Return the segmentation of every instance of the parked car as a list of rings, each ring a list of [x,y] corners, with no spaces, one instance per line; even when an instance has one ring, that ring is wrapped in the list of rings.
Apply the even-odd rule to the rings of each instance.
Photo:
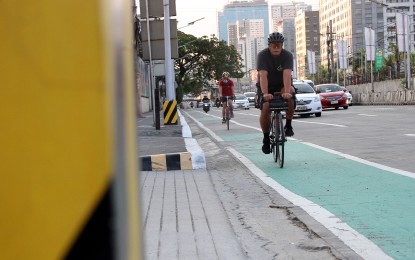
[[[249,108],[249,101],[247,97],[245,95],[241,94],[236,94],[235,96],[235,100],[233,101],[233,105],[234,109],[241,108],[248,110]]]
[[[348,101],[349,106],[351,106],[353,101],[353,97],[350,91],[345,88],[346,87],[341,87],[342,90],[346,93]]]
[[[250,104],[251,105],[255,105],[255,97],[256,93],[254,92],[246,92],[243,94],[247,97]]]
[[[294,80],[294,82],[301,82],[309,84],[314,90],[314,82],[311,80]]]
[[[330,84],[324,84],[316,85],[315,87],[316,91],[320,96],[323,109],[329,108],[333,108],[338,109],[339,107],[343,107],[344,109],[348,109],[349,104],[348,103],[347,95],[346,94],[341,88],[338,84],[332,83],[328,83]]]
[[[320,117],[322,112],[322,106],[321,102],[320,97],[309,84],[300,81],[296,81],[292,83],[297,90],[296,99],[297,99],[296,106],[294,114],[299,115],[303,117],[309,116],[313,114],[317,117]]]

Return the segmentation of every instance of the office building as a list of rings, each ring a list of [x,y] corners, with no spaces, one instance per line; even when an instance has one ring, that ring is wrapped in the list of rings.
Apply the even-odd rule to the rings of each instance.
[[[295,19],[296,37],[296,63],[297,79],[310,79],[311,77],[309,67],[308,65],[309,63],[307,55],[307,51],[311,51],[315,52],[315,59],[312,63],[316,63],[319,58],[320,48],[320,41],[319,18],[319,11],[299,11]]]
[[[244,66],[244,71],[248,72],[252,69],[256,69],[256,59],[257,55],[261,50],[265,48],[264,33],[264,21],[261,19],[244,19],[236,22],[236,26],[237,34],[236,32],[237,40],[236,38],[237,45],[236,45],[238,52],[242,58],[242,62]],[[229,38],[229,42],[235,42],[234,39]],[[227,35],[232,35],[229,31]],[[229,30],[233,27],[229,26]]]
[[[228,25],[234,24],[238,21],[250,19],[262,19],[264,22],[264,41],[269,33],[269,27],[268,4],[265,0],[257,0],[255,1],[234,1],[224,6],[223,10],[220,12],[218,12],[218,21],[219,39],[226,41],[229,45],[228,37],[229,39],[228,31],[229,33]]]
[[[328,66],[328,56],[329,42],[333,42],[333,61],[329,63],[332,65],[337,63],[337,49],[336,40],[341,40],[346,41],[347,51],[350,56],[357,54],[359,49],[366,48],[365,41],[364,28],[369,27],[375,30],[377,47],[383,49],[384,47],[384,38],[385,32],[383,7],[373,2],[360,0],[350,1],[326,0],[320,0],[319,18],[320,24],[320,32],[322,35],[320,39],[320,47],[321,65]],[[331,21],[331,32],[329,27]],[[334,72],[334,67],[332,67]]]

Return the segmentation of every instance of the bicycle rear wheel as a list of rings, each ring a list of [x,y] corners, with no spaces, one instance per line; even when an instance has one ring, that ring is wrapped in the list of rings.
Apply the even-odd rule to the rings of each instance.
[[[277,128],[276,128],[278,132],[276,140],[276,148],[275,146],[276,154],[277,154],[276,157],[275,161],[279,164],[280,168],[283,168],[284,162],[284,154],[285,136],[284,127],[282,114],[280,113],[278,113],[277,118]]]

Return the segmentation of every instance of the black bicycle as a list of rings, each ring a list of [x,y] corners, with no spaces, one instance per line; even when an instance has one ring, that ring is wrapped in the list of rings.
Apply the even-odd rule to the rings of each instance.
[[[274,161],[278,163],[281,169],[283,168],[284,162],[284,145],[287,140],[285,136],[284,127],[283,117],[281,111],[286,111],[288,108],[288,102],[282,98],[281,93],[277,92],[273,94],[275,98],[269,101],[268,100],[271,113],[271,122],[269,131],[270,135],[270,147],[273,154]],[[261,107],[262,109],[263,99],[261,95]]]

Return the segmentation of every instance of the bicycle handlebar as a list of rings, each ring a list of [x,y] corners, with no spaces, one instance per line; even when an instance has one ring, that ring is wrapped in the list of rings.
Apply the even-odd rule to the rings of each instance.
[[[259,97],[260,109],[264,108],[263,107],[263,103],[265,102],[269,102],[269,109],[272,110],[287,110],[288,108],[288,102],[281,96],[281,92],[275,92],[273,95],[274,98],[268,101],[264,101],[263,97],[263,93],[261,93]]]

